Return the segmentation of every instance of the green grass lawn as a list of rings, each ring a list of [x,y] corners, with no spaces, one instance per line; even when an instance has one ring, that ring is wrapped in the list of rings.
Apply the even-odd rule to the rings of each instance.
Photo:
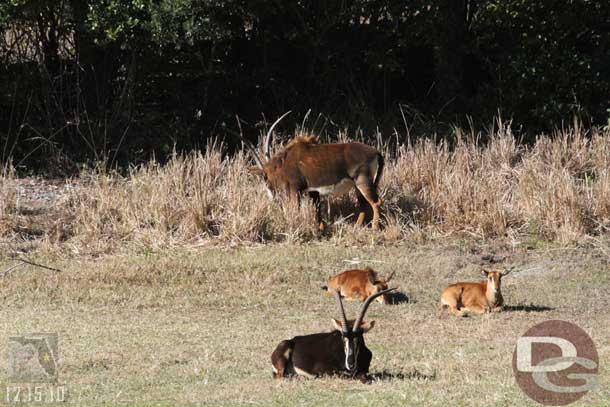
[[[417,246],[406,243],[392,246],[358,248],[316,243],[301,246],[275,245],[229,248],[215,247],[167,251],[151,254],[63,258],[50,254],[39,254],[31,259],[64,270],[58,274],[30,266],[18,268],[0,279],[0,351],[5,352],[9,336],[31,332],[58,332],[60,360],[59,381],[68,387],[68,405],[279,405],[389,405],[498,406],[535,405],[514,382],[511,361],[516,339],[534,324],[551,318],[575,322],[593,337],[600,357],[599,386],[574,405],[610,405],[610,346],[608,257],[593,249],[567,249],[548,247],[530,251],[468,244]],[[272,380],[270,353],[283,338],[332,329],[330,319],[339,317],[335,302],[319,289],[330,275],[352,267],[356,260],[385,274],[396,270],[395,283],[408,300],[392,305],[372,304],[365,319],[377,322],[365,339],[373,354],[371,373],[379,379],[371,385],[339,378]],[[503,281],[503,294],[510,311],[463,318],[437,318],[437,305],[442,288],[453,281],[478,281],[481,255],[494,252],[508,257],[504,263],[517,269]],[[8,381],[7,357],[1,357],[0,384]],[[354,317],[360,304],[347,302],[348,317]],[[16,262],[0,256],[0,271]],[[2,402],[7,403],[2,385]]]

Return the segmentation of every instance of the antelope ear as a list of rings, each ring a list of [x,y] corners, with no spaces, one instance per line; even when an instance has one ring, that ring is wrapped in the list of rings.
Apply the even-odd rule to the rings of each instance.
[[[362,322],[360,325],[360,329],[361,329],[363,333],[367,333],[369,331],[374,327],[375,323],[375,321],[371,321],[369,322]]]
[[[335,319],[332,319],[332,323],[335,330],[342,331],[343,331],[342,323],[339,321]]]
[[[484,269],[483,268],[482,273],[484,276],[488,276],[489,272],[489,271]]]
[[[374,285],[378,282],[376,279],[376,272],[371,269],[367,269],[367,277],[369,282],[373,285]]]
[[[252,174],[259,176],[263,176],[264,172],[260,167],[256,166],[250,166],[249,168],[248,166],[248,171]]]
[[[392,278],[394,277],[395,271],[392,271],[390,275],[386,278],[385,282],[388,283],[389,283]]]

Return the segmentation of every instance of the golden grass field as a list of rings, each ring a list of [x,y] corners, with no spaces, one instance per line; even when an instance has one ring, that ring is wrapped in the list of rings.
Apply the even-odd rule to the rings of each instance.
[[[425,246],[408,244],[360,247],[312,243],[308,244],[166,250],[150,254],[65,258],[48,255],[36,259],[64,270],[58,274],[29,266],[17,269],[0,281],[3,307],[0,311],[0,343],[7,344],[7,336],[28,332],[58,332],[61,359],[60,381],[68,386],[68,403],[76,405],[394,405],[428,405],[497,406],[536,405],[520,391],[513,378],[511,360],[516,339],[535,323],[554,318],[575,322],[593,338],[600,356],[599,390],[588,393],[577,405],[608,405],[610,396],[610,326],[608,322],[608,256],[594,249],[569,249],[554,247],[530,250],[462,244]],[[383,272],[396,271],[395,283],[409,300],[393,305],[373,304],[366,317],[377,325],[365,338],[373,354],[371,374],[378,379],[371,385],[340,378],[273,380],[269,354],[284,337],[330,330],[330,318],[339,318],[335,302],[323,295],[320,286],[331,273],[344,269],[357,258]],[[518,268],[504,280],[503,291],[508,311],[477,317],[437,319],[436,307],[442,287],[455,280],[478,280],[480,254],[494,252],[506,257],[505,262]],[[353,316],[359,304],[347,302],[347,313]],[[4,257],[0,263],[2,269],[13,263]],[[0,383],[6,381],[6,369],[2,369]]]
[[[173,159],[164,166],[151,163],[122,176],[108,171],[86,171],[74,179],[53,182],[61,192],[46,201],[24,196],[24,181],[7,170],[0,179],[0,354],[11,336],[29,332],[58,332],[61,382],[68,388],[68,405],[370,405],[514,406],[535,404],[516,385],[510,364],[516,339],[535,323],[555,318],[575,322],[593,338],[600,358],[599,387],[573,405],[610,405],[609,242],[606,232],[610,223],[610,133],[573,127],[528,147],[517,144],[508,127],[499,126],[485,143],[475,142],[476,136],[464,136],[451,146],[427,140],[394,148],[385,144],[386,166],[381,186],[384,228],[379,232],[354,227],[354,200],[351,196],[333,200],[325,216],[328,227],[324,236],[318,233],[311,204],[299,208],[266,199],[260,181],[247,172],[247,156],[225,157],[219,147]],[[319,289],[330,275],[355,266],[371,266],[383,274],[393,271],[400,294],[395,305],[372,304],[366,318],[377,322],[365,340],[373,353],[371,385],[339,378],[272,380],[270,353],[283,338],[330,330],[330,319],[339,317],[335,302]],[[479,280],[482,256],[491,254],[503,259],[500,265],[517,267],[502,283],[507,311],[480,316],[436,318],[440,292],[449,282]],[[58,273],[26,264],[3,274],[23,258],[62,270]],[[7,359],[1,356],[0,384],[7,382]],[[354,316],[359,304],[349,302],[346,311]]]

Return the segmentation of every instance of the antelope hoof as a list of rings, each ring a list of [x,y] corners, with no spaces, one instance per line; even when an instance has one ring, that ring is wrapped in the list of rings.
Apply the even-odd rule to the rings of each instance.
[[[373,382],[372,378],[367,374],[365,373],[363,373],[359,375],[359,380],[364,384],[372,384]]]

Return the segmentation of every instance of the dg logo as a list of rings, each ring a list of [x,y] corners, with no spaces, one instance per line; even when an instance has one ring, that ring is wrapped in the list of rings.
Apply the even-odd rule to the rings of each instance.
[[[512,361],[514,375],[520,388],[530,397],[541,404],[553,406],[567,405],[579,399],[590,390],[597,386],[597,376],[599,365],[598,355],[594,343],[587,333],[576,325],[569,322],[557,320],[549,320],[536,325],[531,328],[517,340]]]

